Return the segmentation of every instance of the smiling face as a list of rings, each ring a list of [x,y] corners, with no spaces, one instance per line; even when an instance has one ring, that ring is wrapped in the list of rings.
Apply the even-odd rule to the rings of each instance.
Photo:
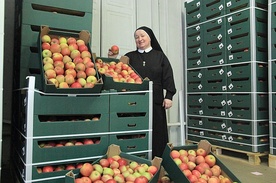
[[[137,48],[144,50],[150,47],[151,46],[151,42],[150,42],[151,40],[149,36],[145,31],[140,29],[141,30],[137,30],[135,33],[135,40]]]

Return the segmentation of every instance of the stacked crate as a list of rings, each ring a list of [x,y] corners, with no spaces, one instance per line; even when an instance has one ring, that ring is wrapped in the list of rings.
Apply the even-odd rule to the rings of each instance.
[[[27,86],[26,80],[26,76],[32,75],[40,78],[41,76],[38,48],[38,38],[41,26],[46,25],[52,28],[60,30],[66,30],[78,33],[82,30],[92,31],[92,9],[93,1],[87,1],[83,0],[79,1],[69,0],[70,1],[64,0],[58,1],[52,0],[48,1],[30,0],[22,0],[24,1],[17,0],[15,3],[15,30],[14,68],[14,79],[13,84],[15,89],[22,88]],[[36,82],[37,88],[42,89],[41,82]],[[37,81],[41,81],[38,78]]]
[[[70,32],[78,34],[82,30],[92,31],[92,7],[93,1],[84,1],[64,0],[58,1],[52,0],[44,2],[37,0],[16,1],[15,41],[13,110],[12,123],[12,138],[11,157],[15,175],[19,182],[32,182],[55,183],[64,182],[65,175],[72,167],[75,174],[79,172],[79,164],[86,162],[92,162],[105,154],[109,145],[114,143],[120,146],[123,152],[151,159],[151,138],[152,134],[151,117],[151,105],[152,93],[151,82],[148,81],[142,84],[135,84],[132,91],[122,92],[101,88],[96,86],[89,92],[85,92],[80,89],[64,89],[64,92],[56,89],[50,90],[43,81],[43,73],[41,65],[41,51],[39,46],[41,26],[45,25],[54,30],[61,32]],[[59,171],[41,172],[43,167],[63,168]],[[84,145],[72,145],[79,141],[87,143]],[[56,147],[62,143],[62,147]]]
[[[267,60],[267,1],[259,0],[244,0],[240,1],[222,0],[196,0],[185,4],[186,18],[186,59],[185,63],[186,75],[186,102],[187,139],[193,141],[199,141],[202,139],[206,139],[214,145],[239,150],[251,152],[264,152],[268,150],[268,137],[269,133],[268,122],[268,117]]]
[[[275,168],[276,168],[276,114],[275,110],[276,108],[275,104],[276,96],[276,89],[275,85],[276,81],[276,77],[275,73],[276,69],[276,49],[275,51],[276,45],[275,39],[276,37],[276,23],[275,25],[276,17],[276,13],[275,15],[276,9],[276,1],[274,0],[270,0],[269,2],[268,11],[269,9],[268,18],[268,35],[270,38],[268,42],[268,47],[269,53],[268,55],[269,67],[269,110],[270,108],[269,115],[270,137],[270,145],[269,166]]]
[[[12,140],[13,144],[12,157],[16,175],[21,182],[62,182],[65,174],[70,170],[65,170],[50,172],[38,172],[45,167],[50,166],[55,168],[60,167],[74,166],[74,173],[79,173],[78,163],[91,162],[106,154],[109,144],[115,144],[119,145],[122,151],[131,154],[145,158],[151,159],[151,143],[152,129],[150,117],[151,105],[150,101],[151,91],[129,92],[106,92],[94,94],[61,94],[45,93],[35,89],[35,76],[29,76],[29,87],[16,91],[18,105],[13,114],[13,123]],[[76,145],[75,142],[83,142],[83,145]],[[58,146],[63,143],[63,146]]]

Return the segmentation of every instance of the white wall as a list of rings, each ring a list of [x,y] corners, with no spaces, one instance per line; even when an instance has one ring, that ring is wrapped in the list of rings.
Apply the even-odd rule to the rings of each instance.
[[[3,116],[3,79],[4,55],[4,17],[5,19],[4,13],[5,1],[0,1],[0,37],[0,106],[2,106],[0,110],[0,180],[1,178],[1,173],[2,151],[2,134]]]

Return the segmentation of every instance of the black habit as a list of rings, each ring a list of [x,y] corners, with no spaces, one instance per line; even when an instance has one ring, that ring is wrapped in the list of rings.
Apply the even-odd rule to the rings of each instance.
[[[158,51],[153,49],[147,53],[139,53],[138,50],[127,53],[126,56],[129,57],[130,64],[139,74],[143,78],[148,77],[153,83],[153,130],[152,153],[152,157],[157,156],[161,158],[165,147],[168,142],[168,132],[167,127],[166,112],[164,107],[162,106],[164,98],[172,100],[173,96],[176,92],[175,84],[174,82],[173,71],[170,63],[168,59],[162,51]],[[165,97],[163,90],[166,90]]]

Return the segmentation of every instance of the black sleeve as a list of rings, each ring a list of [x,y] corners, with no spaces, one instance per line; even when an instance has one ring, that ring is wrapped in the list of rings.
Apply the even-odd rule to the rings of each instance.
[[[174,80],[173,71],[170,63],[168,59],[164,53],[163,57],[163,61],[162,65],[163,71],[162,69],[163,80],[162,78],[163,85],[163,89],[167,90],[166,91],[165,99],[170,99],[171,101],[173,97],[176,92],[176,89]]]

